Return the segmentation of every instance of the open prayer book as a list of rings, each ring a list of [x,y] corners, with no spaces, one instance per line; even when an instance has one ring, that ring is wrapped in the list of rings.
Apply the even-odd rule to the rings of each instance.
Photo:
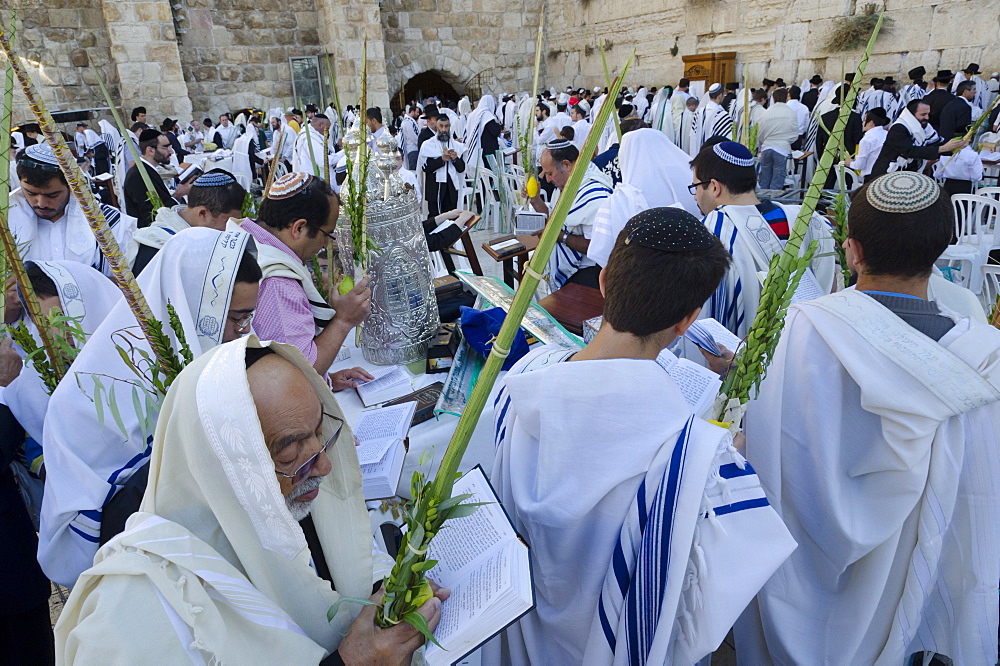
[[[362,412],[353,433],[360,443],[356,449],[363,479],[363,495],[366,500],[381,499],[394,496],[398,485],[406,452],[404,444],[416,406],[417,402],[407,402],[394,406],[381,408]]]
[[[713,404],[722,382],[719,376],[714,372],[687,359],[679,359],[665,348],[657,357],[656,362],[663,367],[675,382],[696,416],[703,417]]]
[[[356,390],[364,406],[369,407],[404,396],[412,391],[411,382],[405,371],[398,365],[371,372],[375,379],[358,385]]]
[[[722,352],[719,345],[726,347],[732,353],[736,352],[741,340],[718,321],[712,318],[706,318],[695,321],[683,335],[706,351],[717,356],[721,356]]]
[[[481,468],[477,466],[456,482],[453,491],[454,495],[471,494],[467,502],[488,502],[469,516],[449,520],[431,542],[427,557],[438,562],[427,574],[428,578],[451,590],[450,598],[443,602],[441,618],[434,634],[441,647],[428,642],[424,655],[425,662],[430,666],[454,664],[476,649],[533,608],[534,596],[528,546],[519,538]]]
[[[812,300],[825,295],[825,293],[821,287],[812,270],[808,267],[804,272],[796,289],[791,298],[791,303],[795,303]],[[758,274],[762,285],[767,278],[767,271],[760,271]]]

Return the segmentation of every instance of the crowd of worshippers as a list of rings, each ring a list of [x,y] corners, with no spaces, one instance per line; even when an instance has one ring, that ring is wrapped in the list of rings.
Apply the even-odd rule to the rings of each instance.
[[[594,339],[580,350],[536,345],[501,378],[493,398],[496,453],[489,476],[515,527],[531,547],[536,607],[481,649],[483,663],[695,663],[713,652],[732,630],[738,657],[748,663],[899,663],[942,655],[956,663],[995,663],[1000,612],[1000,337],[972,292],[941,277],[934,264],[951,242],[954,220],[948,190],[922,171],[935,157],[967,143],[932,135],[927,109],[950,88],[950,72],[938,72],[934,91],[897,108],[867,180],[852,196],[844,248],[852,285],[839,290],[835,243],[828,219],[814,213],[804,239],[817,247],[806,274],[824,296],[792,305],[770,366],[737,435],[694,414],[665,367],[664,354],[684,357],[726,376],[738,348],[709,355],[682,336],[696,320],[711,317],[745,339],[761,301],[762,279],[801,208],[757,195],[775,184],[779,165],[765,154],[794,140],[777,128],[792,100],[813,104],[809,125],[836,110],[845,87],[816,76],[806,91],[769,86],[753,91],[762,155],[731,139],[739,110],[717,125],[712,107],[739,109],[741,91],[713,84],[699,101],[684,80],[675,90],[642,88],[614,99],[623,136],[606,127],[545,269],[545,290],[576,282],[602,290],[605,314]],[[241,213],[248,192],[233,174],[219,168],[172,186],[159,170],[192,144],[189,133],[140,127],[134,139],[164,205],[153,211],[134,163],[124,174],[123,209],[101,205],[156,320],[167,321],[170,304],[193,356],[160,405],[131,394],[133,360],[152,353],[137,323],[47,143],[19,147],[8,222],[44,314],[56,311],[77,320],[76,353],[65,377],[50,394],[36,368],[8,338],[0,346],[0,518],[3,522],[0,649],[3,663],[225,662],[406,663],[424,639],[409,623],[377,628],[374,609],[349,600],[379,597],[391,560],[372,537],[353,436],[336,394],[373,378],[362,367],[329,372],[340,348],[372,308],[368,276],[346,293],[319,293],[307,264],[325,248],[340,216],[344,129],[364,118],[373,151],[387,132],[397,132],[400,170],[422,194],[428,234],[455,211],[468,168],[512,157],[522,119],[535,114],[538,174],[553,192],[529,197],[528,205],[546,215],[570,177],[593,116],[610,97],[599,89],[483,99],[409,105],[396,127],[385,126],[379,109],[276,110],[235,123],[223,114],[214,134],[201,134],[203,151],[244,140],[272,150],[288,172],[274,180],[252,220]],[[34,326],[13,283],[8,290],[4,323]],[[50,580],[72,590],[54,629],[49,616]],[[419,611],[433,630],[449,591],[440,588]],[[967,85],[951,103],[970,104]]]

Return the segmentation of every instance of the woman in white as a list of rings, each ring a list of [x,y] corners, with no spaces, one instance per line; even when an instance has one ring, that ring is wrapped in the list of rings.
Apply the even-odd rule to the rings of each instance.
[[[587,255],[601,266],[605,265],[619,233],[633,216],[646,209],[668,206],[676,206],[700,216],[695,200],[688,190],[691,179],[690,157],[670,141],[664,133],[655,129],[645,128],[632,131],[623,136],[619,157],[622,179],[596,215],[593,232]]]

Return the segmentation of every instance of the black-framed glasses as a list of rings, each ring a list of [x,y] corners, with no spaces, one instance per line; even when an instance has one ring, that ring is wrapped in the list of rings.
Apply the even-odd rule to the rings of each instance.
[[[687,186],[690,194],[695,195],[698,187],[703,186],[709,185],[711,182],[711,180],[707,181],[704,181],[691,184]]]
[[[335,242],[338,240],[332,233],[327,231],[320,227],[310,225],[310,228],[314,229],[325,235],[329,239]]]
[[[324,413],[324,417],[331,419],[335,422],[334,430],[323,446],[312,456],[295,470],[292,474],[288,474],[275,469],[277,475],[285,478],[292,479],[293,485],[298,484],[306,478],[314,465],[320,454],[324,453],[333,442],[339,435],[342,430],[344,419]]]

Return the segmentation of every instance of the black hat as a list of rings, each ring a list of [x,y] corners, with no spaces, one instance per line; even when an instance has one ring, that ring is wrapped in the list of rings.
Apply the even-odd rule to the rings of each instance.
[[[889,76],[882,80],[883,85],[894,85],[897,83],[892,76]]]
[[[926,69],[922,66],[911,69],[908,73],[908,78],[913,81],[921,80],[926,73]]]
[[[970,63],[967,68],[963,69],[963,73],[973,75],[981,73],[979,69],[979,65],[976,63]]]
[[[879,85],[883,83],[883,79],[882,79],[878,77],[872,77],[871,80],[871,84],[874,85]]]
[[[143,142],[156,140],[156,139],[163,134],[159,131],[151,128],[147,128],[140,133],[139,138],[139,142],[142,143]]]
[[[41,133],[40,127],[38,123],[26,123],[20,126],[20,131],[23,133],[27,132],[34,133]]]
[[[775,85],[775,81],[769,80],[771,79],[764,78],[762,82],[763,87],[767,87]]]
[[[954,78],[954,75],[950,69],[946,69],[942,70],[938,70],[937,75],[933,79],[935,82],[946,83],[950,81]]]
[[[314,112],[314,113],[318,112],[318,107],[314,104],[307,104],[306,107],[306,111],[309,112]]]
[[[78,127],[87,127],[89,126],[85,123],[83,122],[79,122],[75,125]]]
[[[810,84],[819,85],[823,84],[823,79],[819,74],[815,74],[809,81]]]
[[[739,89],[739,83],[737,82],[730,82],[726,84],[726,90],[731,91],[735,91]]]
[[[774,84],[778,87],[785,87],[786,85],[782,78],[778,77]]]
[[[849,72],[844,75],[844,80],[847,82],[853,82],[853,81],[855,77],[855,72]]]

